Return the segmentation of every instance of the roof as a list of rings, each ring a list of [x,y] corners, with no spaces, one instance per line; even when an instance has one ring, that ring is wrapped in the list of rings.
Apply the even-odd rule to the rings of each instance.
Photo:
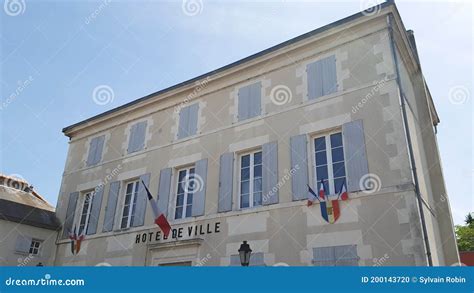
[[[131,106],[171,91],[184,86],[192,84],[201,80],[206,77],[211,76],[240,65],[262,56],[266,55],[295,43],[309,38],[333,28],[350,22],[359,18],[364,17],[374,11],[374,9],[380,10],[395,4],[393,0],[389,0],[373,7],[339,20],[301,35],[254,54],[242,59],[222,67],[196,77],[161,90],[148,95],[125,104],[104,112],[82,121],[66,127],[62,130],[65,134],[74,128],[88,123]]]

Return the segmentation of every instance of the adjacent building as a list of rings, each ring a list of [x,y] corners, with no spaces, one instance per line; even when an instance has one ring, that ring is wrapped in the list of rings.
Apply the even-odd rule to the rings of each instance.
[[[71,139],[57,207],[57,215],[63,225],[57,245],[54,265],[92,265],[103,264],[133,266],[178,265],[204,265],[217,266],[240,265],[237,251],[243,241],[248,241],[252,250],[251,265],[273,265],[286,264],[294,266],[329,265],[404,265],[411,266],[448,265],[459,262],[450,210],[436,140],[436,126],[440,121],[423,75],[412,31],[406,31],[394,2],[389,2],[345,18],[198,77],[152,94],[65,128],[62,132]],[[157,225],[143,185],[147,185],[173,229],[166,239]],[[325,199],[307,207],[309,187],[317,192],[323,184]],[[71,251],[70,231],[84,236],[80,251]],[[338,195],[345,187],[349,198],[343,201]]]
[[[59,222],[55,215],[55,209],[46,200],[33,190],[32,186],[26,181],[17,177],[0,174],[0,266],[22,266],[53,265],[57,238],[57,232],[61,227]]]

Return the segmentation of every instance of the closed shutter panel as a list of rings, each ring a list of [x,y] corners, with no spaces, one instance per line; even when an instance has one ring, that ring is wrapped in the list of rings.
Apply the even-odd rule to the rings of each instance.
[[[67,238],[69,235],[69,231],[71,233],[74,220],[76,208],[78,196],[79,196],[79,192],[74,192],[69,195],[69,200],[66,212],[66,215],[63,228],[63,238]]]
[[[292,196],[293,200],[301,200],[307,198],[308,190],[308,177],[307,154],[307,143],[306,134],[290,137],[291,159],[291,167],[294,172],[292,179]]]
[[[334,55],[328,57],[321,60],[322,67],[322,71],[323,89],[323,95],[327,95],[331,93],[333,93],[337,91],[337,87],[336,64],[336,59]]]
[[[32,238],[27,236],[22,235],[18,235],[16,240],[15,247],[15,251],[21,253],[29,253],[30,245],[31,247]]]
[[[249,102],[248,107],[249,105],[248,113],[248,117],[246,118],[250,118],[255,117],[261,115],[261,82],[259,82],[248,86],[249,88]]]
[[[356,245],[343,245],[341,246],[337,246],[333,249],[335,249],[335,253],[336,265],[339,266],[358,266],[358,262],[359,258],[357,254],[357,250]]]
[[[220,160],[219,188],[218,208],[218,212],[222,212],[231,211],[232,209],[233,185],[233,175],[234,153],[225,153],[221,155]]]
[[[319,247],[317,248],[313,248],[313,255],[314,259],[313,260],[313,264],[317,266],[334,266],[335,264],[335,252],[334,247]]]
[[[87,229],[86,234],[89,235],[95,234],[97,230],[98,221],[99,219],[102,202],[103,192],[104,187],[100,187],[94,194],[92,198],[92,204],[89,217],[89,222],[87,226]]]
[[[93,138],[90,142],[89,152],[88,155],[87,162],[87,166],[91,166],[95,164],[95,159],[97,146],[97,142],[98,142],[97,138]]]
[[[179,116],[179,124],[178,135],[178,139],[181,139],[188,136],[188,132],[190,109],[189,107],[185,107],[181,109]]]
[[[128,149],[128,153],[132,153],[137,148],[135,145],[137,140],[136,138],[137,134],[138,124],[133,124],[130,129],[130,133]]]
[[[120,187],[120,183],[119,181],[115,181],[110,184],[109,191],[105,213],[103,228],[103,232],[108,232],[113,230],[113,228],[115,217],[117,207],[117,203],[119,194]]]
[[[368,166],[363,124],[362,119],[343,124],[342,130],[344,145],[344,154],[346,163],[347,175],[347,190],[351,192],[360,190],[360,181],[362,177],[368,173]]]
[[[133,227],[143,226],[146,212],[147,205],[147,201],[148,199],[146,191],[143,185],[143,182],[148,188],[150,179],[150,173],[148,173],[141,176],[140,175],[139,181],[139,185],[136,202],[135,211],[131,225]]]
[[[197,178],[197,182],[195,185],[196,190],[193,195],[192,210],[192,216],[200,216],[204,215],[205,209],[206,184],[207,179],[207,175],[208,159],[203,159],[196,162],[195,167],[195,175]],[[199,183],[202,183],[200,187]]]
[[[157,202],[159,210],[166,216],[168,215],[168,210],[171,186],[172,169],[170,168],[165,168],[167,169],[162,169],[160,173],[160,178],[158,192],[158,202]]]
[[[247,119],[251,116],[249,115],[250,101],[250,88],[247,86],[240,88],[238,94],[238,121],[242,121]]]
[[[314,62],[307,65],[307,72],[308,94],[308,100],[316,99],[317,98],[322,96],[323,95],[322,90],[322,76],[318,74],[318,68],[320,67],[320,63],[318,62]]]
[[[102,154],[104,145],[105,137],[103,134],[102,136],[95,138],[97,139],[95,153],[94,160],[94,164],[96,164],[100,162],[102,158]]]
[[[128,153],[131,153],[139,151],[143,149],[144,147],[145,134],[146,130],[147,123],[146,121],[142,121],[133,125],[132,124],[129,144]]]
[[[188,122],[188,126],[187,128],[188,132],[188,136],[196,135],[197,134],[198,116],[199,104],[197,103],[194,104],[187,107],[189,107],[188,114],[189,117]]]
[[[263,192],[263,205],[267,205],[274,204],[278,203],[279,199],[278,186],[277,188],[278,180],[278,147],[277,142],[270,142],[262,146],[262,154]]]

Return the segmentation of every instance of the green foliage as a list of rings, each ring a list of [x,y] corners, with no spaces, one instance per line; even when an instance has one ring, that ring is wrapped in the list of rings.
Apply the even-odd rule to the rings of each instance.
[[[455,228],[457,238],[458,246],[459,251],[474,251],[474,220],[472,214],[473,213],[471,213],[466,216],[465,222],[466,224],[465,226],[457,225]]]

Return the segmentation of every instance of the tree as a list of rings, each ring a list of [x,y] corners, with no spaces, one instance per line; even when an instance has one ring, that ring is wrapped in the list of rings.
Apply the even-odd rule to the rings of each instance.
[[[474,220],[471,212],[466,217],[465,221],[466,225],[464,226],[459,225],[455,226],[455,228],[457,239],[458,247],[459,251],[474,251]]]

